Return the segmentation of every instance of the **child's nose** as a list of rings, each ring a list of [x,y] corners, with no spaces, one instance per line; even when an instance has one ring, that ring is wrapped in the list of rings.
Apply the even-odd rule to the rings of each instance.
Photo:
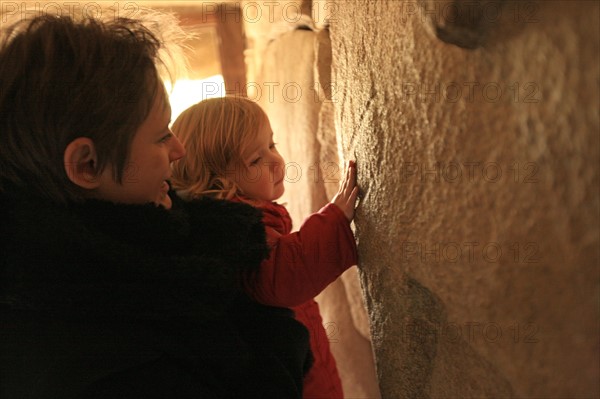
[[[283,168],[283,164],[281,159],[277,159],[276,157],[270,164],[271,170],[274,172]]]
[[[280,157],[276,157],[276,159],[272,162],[271,171],[272,175],[277,177],[277,179],[278,179],[283,176],[285,172],[284,171],[285,167],[283,159]]]

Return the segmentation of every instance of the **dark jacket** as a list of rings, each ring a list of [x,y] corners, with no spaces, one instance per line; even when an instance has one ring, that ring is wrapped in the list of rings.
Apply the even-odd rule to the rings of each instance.
[[[287,309],[261,306],[240,294],[240,275],[257,267],[266,255],[264,228],[260,223],[260,213],[248,206],[207,199],[185,204],[176,200],[171,211],[150,205],[119,205],[98,201],[60,206],[25,195],[3,194],[0,200],[0,398],[21,398],[301,398],[302,377],[308,366],[308,334]]]

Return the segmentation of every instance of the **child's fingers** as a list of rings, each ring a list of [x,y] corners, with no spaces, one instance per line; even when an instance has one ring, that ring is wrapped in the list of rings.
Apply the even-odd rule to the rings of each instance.
[[[346,162],[344,162],[344,173],[339,190],[340,191],[338,191],[341,195],[346,196],[346,194],[348,183],[348,169],[346,166]]]
[[[353,190],[356,186],[356,169],[354,164],[351,160],[348,165],[347,174],[347,178],[346,196],[352,195],[351,194]]]
[[[352,200],[356,200],[357,196],[358,198],[359,191],[360,191],[358,186],[354,186],[354,187],[352,191],[351,196]]]
[[[332,203],[336,204],[344,213],[349,221],[353,220],[354,212],[359,193],[359,189],[357,185],[357,176],[356,163],[353,161],[349,161],[344,163],[344,168],[345,170],[337,193],[332,200]]]
[[[349,162],[344,161],[344,173],[338,192],[338,194],[344,198],[348,199],[352,193],[352,192],[356,186],[356,169],[354,161],[347,161]]]
[[[358,195],[358,187],[354,187],[354,188],[348,197],[346,201],[341,209],[342,209],[348,221],[352,221],[354,217],[357,197]]]
[[[349,167],[347,167],[344,180],[344,196],[346,196],[347,197],[351,189],[351,180]]]
[[[354,161],[350,161],[349,167],[350,171],[350,178],[351,184],[352,186],[356,186],[357,175],[356,164]]]
[[[349,162],[346,163],[345,172],[345,180],[346,190],[351,181],[351,167]]]
[[[350,195],[349,199],[349,203],[354,209],[354,207],[356,204],[357,199],[359,192],[359,188],[356,186],[355,186]]]

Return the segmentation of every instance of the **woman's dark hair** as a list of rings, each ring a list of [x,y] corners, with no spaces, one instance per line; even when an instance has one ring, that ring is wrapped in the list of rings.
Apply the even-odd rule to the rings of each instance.
[[[97,170],[101,171],[109,164],[113,166],[115,181],[122,182],[131,142],[136,131],[148,115],[158,90],[163,90],[157,67],[162,40],[139,20],[119,18],[104,22],[89,18],[76,21],[69,17],[40,16],[30,20],[22,20],[3,29],[0,45],[0,193],[10,187],[26,187],[28,191],[58,202],[74,201],[83,199],[83,191],[68,179],[63,159],[66,146],[77,137],[87,137],[94,141],[98,159]]]

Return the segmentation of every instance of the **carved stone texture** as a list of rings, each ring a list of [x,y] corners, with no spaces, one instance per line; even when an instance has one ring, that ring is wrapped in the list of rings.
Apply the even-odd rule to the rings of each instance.
[[[600,259],[600,191],[600,125],[598,87],[600,81],[598,19],[600,2],[580,1],[505,2],[497,25],[484,48],[473,51],[444,43],[426,30],[425,14],[414,1],[374,0],[368,2],[337,0],[336,22],[330,25],[333,62],[332,79],[335,83],[335,127],[342,135],[343,158],[356,157],[359,183],[363,194],[355,219],[359,247],[360,277],[367,305],[381,393],[383,398],[599,398],[598,266]],[[504,22],[517,21],[506,29]]]
[[[419,0],[423,12],[435,34],[441,41],[469,49],[475,49],[485,44],[490,29],[496,23],[504,0]]]

